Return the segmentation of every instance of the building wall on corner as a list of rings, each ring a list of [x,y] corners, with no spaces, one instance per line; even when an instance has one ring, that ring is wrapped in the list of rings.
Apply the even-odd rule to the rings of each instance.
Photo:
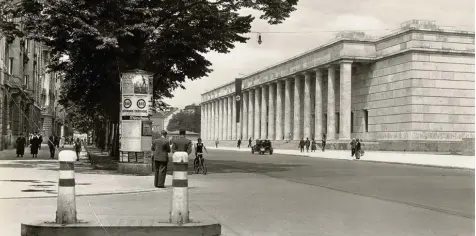
[[[475,92],[474,88],[475,84],[475,79],[474,68],[475,62],[474,55],[464,55],[440,53],[412,53],[411,73],[412,77],[411,99],[412,125],[412,131],[410,139],[415,140],[427,139],[434,140],[462,140],[462,138],[473,138],[475,129]]]
[[[411,116],[409,108],[411,101],[411,76],[408,64],[412,59],[410,54],[400,54],[400,55],[380,60],[366,66],[358,67],[355,73],[352,77],[352,110],[354,113],[354,131],[351,136],[358,138],[362,138],[366,140],[405,140],[409,138],[409,134],[411,130]],[[365,110],[368,110],[368,132],[365,131]]]

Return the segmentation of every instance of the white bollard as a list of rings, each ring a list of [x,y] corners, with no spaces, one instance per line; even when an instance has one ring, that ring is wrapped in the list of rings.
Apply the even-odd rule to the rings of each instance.
[[[188,191],[188,152],[175,152],[173,155],[173,177],[172,188],[172,202],[171,206],[170,219],[171,223],[179,224],[189,223]]]
[[[57,224],[71,224],[77,222],[76,208],[75,199],[75,182],[74,167],[74,163],[76,159],[76,153],[71,150],[64,150],[59,153],[58,157],[60,165],[59,175],[58,192],[57,202],[56,221]]]

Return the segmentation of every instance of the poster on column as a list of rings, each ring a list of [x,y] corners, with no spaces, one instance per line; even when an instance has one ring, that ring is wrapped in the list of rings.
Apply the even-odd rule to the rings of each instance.
[[[142,125],[142,121],[140,120],[122,120],[121,129],[121,146],[120,151],[129,152],[140,152],[141,150],[141,143]]]
[[[123,116],[148,116],[151,111],[152,101],[152,96],[150,95],[122,95],[122,106],[121,111]]]

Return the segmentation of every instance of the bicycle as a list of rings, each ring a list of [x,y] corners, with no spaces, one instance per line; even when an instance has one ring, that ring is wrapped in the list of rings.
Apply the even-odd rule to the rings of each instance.
[[[208,174],[207,173],[207,168],[204,162],[203,154],[202,153],[198,153],[197,156],[194,161],[194,169],[196,174],[200,173],[200,172],[204,175]]]

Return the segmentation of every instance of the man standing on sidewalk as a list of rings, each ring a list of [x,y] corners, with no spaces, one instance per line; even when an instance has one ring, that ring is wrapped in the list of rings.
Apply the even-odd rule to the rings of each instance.
[[[48,141],[48,145],[50,153],[50,158],[53,159],[54,159],[55,153],[56,140],[54,135],[53,134],[49,137]]]
[[[168,159],[168,154],[171,150],[170,148],[169,141],[166,139],[167,133],[164,129],[163,131],[162,129],[160,138],[154,140],[151,148],[154,153],[153,156],[155,168],[154,186],[158,188],[165,188],[165,182],[167,169]]]

